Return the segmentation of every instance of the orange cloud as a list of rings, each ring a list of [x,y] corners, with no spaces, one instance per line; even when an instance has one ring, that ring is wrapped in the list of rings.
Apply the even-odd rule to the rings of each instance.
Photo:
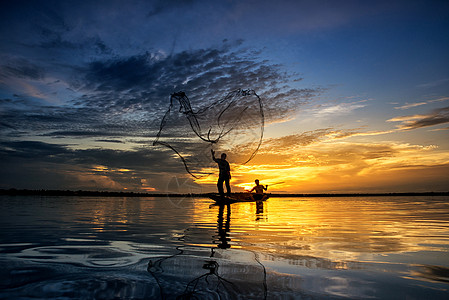
[[[408,103],[404,105],[396,107],[393,108],[398,109],[399,109],[403,110],[419,106],[424,105],[428,104],[426,103],[428,102],[420,102],[418,103]]]
[[[397,117],[387,120],[389,122],[402,122],[402,124],[398,125],[398,129],[403,130],[417,129],[419,128],[433,126],[441,124],[449,123],[449,107],[440,108],[435,110],[428,114],[424,115],[417,115],[403,116]]]
[[[429,190],[444,190],[449,184],[449,153],[440,150],[434,145],[423,146],[391,142],[375,143],[359,143],[340,141],[335,140],[333,136],[328,134],[329,130],[323,130],[319,132],[301,134],[292,137],[290,146],[286,137],[272,139],[263,146],[257,156],[247,165],[231,165],[233,177],[231,182],[233,186],[240,190],[252,187],[255,179],[259,179],[262,185],[268,184],[271,192],[309,193],[314,192],[358,192],[375,191],[382,192],[413,191],[420,189],[425,189],[426,182]],[[202,180],[201,184],[210,184],[213,189],[217,179],[211,176]],[[329,137],[324,140],[323,135]]]

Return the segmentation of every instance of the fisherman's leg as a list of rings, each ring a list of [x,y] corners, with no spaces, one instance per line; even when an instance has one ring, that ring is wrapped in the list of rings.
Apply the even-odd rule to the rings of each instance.
[[[226,190],[227,188],[227,193],[228,195],[232,193],[231,192],[230,182],[229,178],[226,178],[225,180]]]
[[[224,195],[223,187],[223,183],[224,179],[223,178],[219,178],[217,182],[217,186],[219,194],[222,196]]]

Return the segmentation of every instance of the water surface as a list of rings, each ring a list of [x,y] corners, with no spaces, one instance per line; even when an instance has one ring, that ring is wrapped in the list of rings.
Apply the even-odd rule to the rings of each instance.
[[[355,197],[333,198],[272,198],[262,203],[238,203],[227,206],[214,206],[212,201],[206,198],[138,198],[1,196],[0,201],[0,298],[85,299],[174,299],[178,298],[221,299],[447,299],[449,286],[449,197]]]

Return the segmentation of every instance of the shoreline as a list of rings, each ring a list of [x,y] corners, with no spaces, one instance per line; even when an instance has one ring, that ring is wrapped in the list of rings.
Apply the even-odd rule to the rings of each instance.
[[[39,190],[17,189],[0,189],[0,195],[19,196],[90,196],[113,197],[208,197],[211,193],[188,193],[184,194],[180,193],[150,193],[128,192],[91,191],[84,191],[80,190],[76,191],[66,190]],[[445,192],[402,192],[380,193],[293,193],[289,194],[269,193],[270,197],[347,197],[363,197],[386,196],[449,196],[449,191]]]

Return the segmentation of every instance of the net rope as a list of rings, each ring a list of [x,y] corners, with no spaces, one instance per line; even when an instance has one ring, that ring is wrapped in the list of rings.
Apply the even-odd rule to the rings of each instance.
[[[153,146],[161,145],[173,151],[181,160],[187,172],[194,178],[199,178],[211,174],[212,161],[210,157],[210,149],[220,152],[228,152],[233,163],[240,164],[245,164],[252,160],[261,146],[264,130],[264,113],[261,99],[254,90],[237,89],[229,93],[221,99],[214,101],[202,101],[206,105],[197,109],[193,108],[190,100],[184,91],[171,94],[169,106],[161,121],[158,133],[154,141]]]

